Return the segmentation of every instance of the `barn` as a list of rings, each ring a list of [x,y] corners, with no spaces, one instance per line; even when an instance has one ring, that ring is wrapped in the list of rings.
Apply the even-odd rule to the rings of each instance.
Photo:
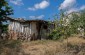
[[[16,19],[9,18],[9,26],[8,27],[9,39],[18,40],[16,39],[26,40],[30,40],[28,41],[33,40],[42,39],[46,39],[47,38],[47,34],[49,34],[51,29],[54,29],[52,28],[53,26],[50,28],[49,27],[51,26],[49,26],[47,21],[41,20],[25,20],[20,18]]]

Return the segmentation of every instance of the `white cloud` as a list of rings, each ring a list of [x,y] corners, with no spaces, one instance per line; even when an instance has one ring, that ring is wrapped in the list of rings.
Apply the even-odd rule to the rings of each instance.
[[[41,16],[29,16],[30,19],[40,19],[44,18],[44,15],[39,15]]]
[[[18,6],[24,5],[22,1],[23,0],[11,0],[9,1],[15,5],[19,5]]]
[[[66,11],[67,14],[74,12],[79,12],[77,11],[84,10],[85,9],[85,5],[82,6],[78,8],[72,8]]]
[[[30,10],[35,11],[37,9],[29,7],[27,10]]]
[[[76,8],[72,8],[66,11],[67,14],[74,12],[78,12],[80,10]]]
[[[28,10],[34,10],[32,11],[40,9],[44,9],[50,5],[50,3],[48,1],[44,0],[40,3],[38,3],[33,6],[34,7],[29,7]]]
[[[59,10],[62,9],[67,9],[73,7],[73,6],[76,2],[76,0],[64,0],[63,4],[62,2],[59,8]]]
[[[77,0],[64,0],[63,3],[60,4],[59,10],[61,10],[61,9],[65,11],[66,15],[67,14],[74,12],[77,12],[81,10],[84,10],[85,9],[85,5],[78,7],[76,7],[76,4]]]
[[[80,10],[84,10],[85,9],[85,5],[84,5],[80,7]]]

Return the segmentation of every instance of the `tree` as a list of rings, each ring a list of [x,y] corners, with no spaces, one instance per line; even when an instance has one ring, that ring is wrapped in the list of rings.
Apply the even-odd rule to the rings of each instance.
[[[54,24],[55,22],[55,28],[51,33],[49,36],[49,40],[50,39],[56,40],[62,38],[66,38],[70,36],[75,34],[79,34],[83,37],[85,38],[84,36],[85,34],[85,10],[84,10],[77,12],[73,12],[69,14],[64,14],[64,12],[62,12],[60,13],[60,17],[59,18],[61,19],[59,19],[55,18]]]
[[[61,12],[60,15],[59,19],[60,18],[59,20],[57,17],[54,17],[55,21],[54,20],[55,28],[51,33],[49,36],[49,39],[57,40],[65,36],[67,36],[65,37],[69,36],[69,32],[68,29],[69,31],[68,26],[64,26],[63,24],[64,24],[63,18],[65,17],[64,12]]]
[[[2,32],[3,29],[3,22],[5,22],[6,21],[6,17],[13,14],[13,9],[9,5],[6,0],[0,0],[0,32]],[[0,34],[2,34],[0,33]]]

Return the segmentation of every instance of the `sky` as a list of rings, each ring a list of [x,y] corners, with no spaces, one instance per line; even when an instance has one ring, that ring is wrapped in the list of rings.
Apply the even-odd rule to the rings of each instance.
[[[14,11],[14,14],[10,17],[19,18],[23,18],[27,20],[32,19],[38,19],[45,20],[49,20],[50,17],[50,20],[53,20],[55,14],[59,14],[61,9],[62,10],[63,10],[68,14],[72,12],[75,12],[85,9],[85,0],[7,0],[7,1]]]

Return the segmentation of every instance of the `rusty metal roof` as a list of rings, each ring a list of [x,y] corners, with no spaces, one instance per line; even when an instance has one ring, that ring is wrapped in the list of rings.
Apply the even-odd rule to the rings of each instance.
[[[7,20],[12,21],[20,22],[24,23],[29,22],[40,22],[49,23],[47,21],[43,20],[25,20],[21,18],[19,18],[15,19],[10,17],[6,17]]]

